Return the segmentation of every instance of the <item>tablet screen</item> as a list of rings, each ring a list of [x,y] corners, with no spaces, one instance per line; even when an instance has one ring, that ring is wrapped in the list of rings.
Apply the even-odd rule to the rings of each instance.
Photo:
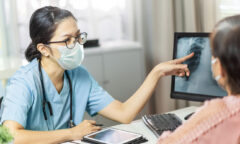
[[[107,129],[90,135],[87,137],[89,138],[100,141],[101,142],[108,143],[112,143],[110,144],[115,143],[113,144],[123,143],[133,140],[139,137],[141,137],[141,135],[132,133],[129,132],[116,129]]]

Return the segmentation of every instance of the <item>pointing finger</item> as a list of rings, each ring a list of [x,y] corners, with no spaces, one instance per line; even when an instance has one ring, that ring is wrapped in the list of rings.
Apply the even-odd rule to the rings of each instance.
[[[193,57],[194,55],[194,53],[192,53],[184,57],[177,59],[176,59],[172,61],[176,64],[184,63],[183,62]]]

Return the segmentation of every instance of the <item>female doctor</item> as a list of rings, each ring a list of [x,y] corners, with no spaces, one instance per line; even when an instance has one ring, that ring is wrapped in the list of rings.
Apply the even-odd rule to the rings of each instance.
[[[102,129],[95,125],[96,121],[86,120],[82,121],[85,110],[91,115],[99,114],[107,118],[123,123],[127,123],[131,122],[143,107],[153,93],[159,79],[164,76],[171,75],[175,75],[182,76],[191,74],[185,64],[180,64],[194,55],[192,54],[183,58],[174,60],[159,64],[151,71],[139,89],[127,100],[123,103],[116,100],[100,87],[86,69],[80,66],[84,58],[83,46],[87,37],[87,33],[80,31],[77,26],[76,19],[69,11],[55,7],[48,6],[39,9],[34,12],[30,20],[30,36],[32,41],[25,53],[26,59],[30,62],[28,65],[21,67],[9,81],[3,102],[1,123],[9,128],[14,137],[14,143],[58,143],[71,140],[81,139],[85,135]]]

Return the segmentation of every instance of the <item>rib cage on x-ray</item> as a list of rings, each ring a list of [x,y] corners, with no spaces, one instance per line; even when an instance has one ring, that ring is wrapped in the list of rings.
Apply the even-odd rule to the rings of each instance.
[[[184,37],[178,39],[177,48],[177,58],[179,58],[187,55],[193,52],[194,52],[194,56],[190,59],[183,63],[187,64],[191,74],[189,77],[176,77],[175,80],[175,91],[190,93],[218,96],[223,96],[227,95],[225,91],[218,86],[216,81],[212,78],[211,65],[211,50],[209,44],[209,39],[205,37]]]
[[[189,44],[190,48],[187,52],[187,54],[192,54],[190,53],[194,52],[194,54],[193,58],[192,58],[185,62],[185,64],[188,64],[188,67],[191,72],[195,72],[197,69],[200,63],[200,59],[201,57],[202,51],[204,48],[204,43],[205,41],[201,38],[190,38],[189,40]],[[190,80],[188,79],[192,76],[190,75],[189,77],[185,77],[187,81],[188,80]]]

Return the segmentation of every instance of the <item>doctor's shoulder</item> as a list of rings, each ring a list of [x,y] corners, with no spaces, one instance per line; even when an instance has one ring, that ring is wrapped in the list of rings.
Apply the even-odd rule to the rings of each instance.
[[[8,80],[6,88],[6,96],[5,94],[6,99],[13,101],[22,101],[28,102],[29,106],[30,105],[32,104],[34,99],[33,96],[33,90],[35,87],[36,78],[33,76],[37,74],[36,73],[30,63],[30,64],[20,67],[10,79]],[[16,103],[18,102],[14,102]]]
[[[12,75],[8,81],[8,85],[11,84],[13,84],[17,82],[17,83],[21,83],[21,84],[26,86],[27,88],[30,85],[32,85],[36,79],[36,77],[38,74],[36,70],[37,64],[38,64],[36,59],[36,61],[33,60],[33,61],[28,64],[24,66],[22,66]]]

